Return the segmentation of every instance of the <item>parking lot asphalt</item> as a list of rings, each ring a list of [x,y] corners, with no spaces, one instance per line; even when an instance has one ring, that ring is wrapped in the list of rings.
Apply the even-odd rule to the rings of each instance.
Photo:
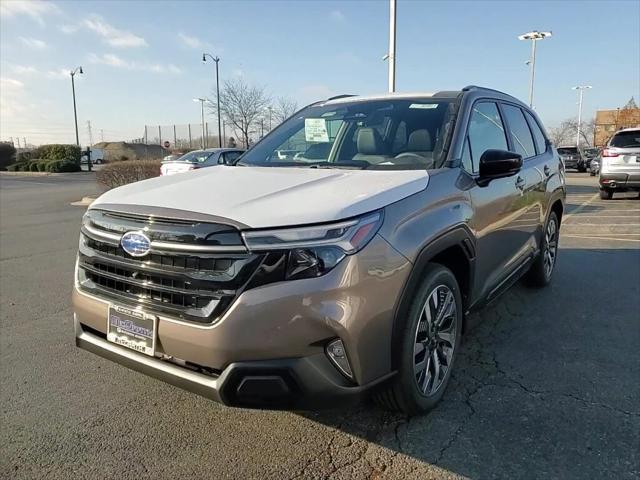
[[[502,478],[592,478],[631,479],[640,477],[640,202],[635,195],[617,195],[610,202],[598,199],[596,180],[586,174],[569,173],[569,200],[563,221],[559,259],[552,285],[540,291],[518,285],[471,319],[475,325],[464,340],[452,382],[440,406],[428,414],[410,419],[366,403],[354,407],[316,412],[274,412],[227,408],[111,363],[74,347],[70,295],[80,219],[85,209],[69,204],[97,191],[92,176],[0,177],[0,478],[72,478],[359,479]]]

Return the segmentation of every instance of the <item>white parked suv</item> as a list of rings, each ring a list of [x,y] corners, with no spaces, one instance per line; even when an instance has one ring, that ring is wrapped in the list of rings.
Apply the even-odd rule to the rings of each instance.
[[[619,131],[613,135],[602,152],[599,178],[600,190],[600,198],[605,199],[611,199],[615,191],[640,191],[640,128],[627,128]]]

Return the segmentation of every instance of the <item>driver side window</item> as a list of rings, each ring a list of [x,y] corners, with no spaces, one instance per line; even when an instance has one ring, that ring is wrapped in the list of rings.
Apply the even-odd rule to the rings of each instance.
[[[508,146],[503,123],[496,103],[492,102],[479,102],[474,105],[471,116],[468,129],[468,137],[465,143],[465,152],[468,148],[468,159],[473,167],[473,172],[477,172],[480,158],[485,151],[491,149],[508,150]]]

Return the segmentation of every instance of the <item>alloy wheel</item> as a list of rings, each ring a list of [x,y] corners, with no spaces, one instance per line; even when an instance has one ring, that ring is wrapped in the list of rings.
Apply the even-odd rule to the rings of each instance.
[[[544,257],[544,270],[545,276],[548,280],[552,274],[556,259],[558,243],[558,238],[557,225],[555,218],[551,218],[548,223],[545,234]]]
[[[454,293],[448,286],[440,284],[428,294],[426,301],[421,310],[416,330],[414,345],[414,374],[416,383],[421,393],[426,396],[433,396],[444,383],[448,371],[452,364],[454,350],[456,345],[457,309]]]

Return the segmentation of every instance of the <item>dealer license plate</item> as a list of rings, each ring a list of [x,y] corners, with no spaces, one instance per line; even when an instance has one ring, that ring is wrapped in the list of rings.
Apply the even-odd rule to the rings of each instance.
[[[155,352],[156,330],[156,317],[144,313],[140,311],[118,306],[110,305],[108,312],[108,319],[107,340],[147,355],[153,356]]]

